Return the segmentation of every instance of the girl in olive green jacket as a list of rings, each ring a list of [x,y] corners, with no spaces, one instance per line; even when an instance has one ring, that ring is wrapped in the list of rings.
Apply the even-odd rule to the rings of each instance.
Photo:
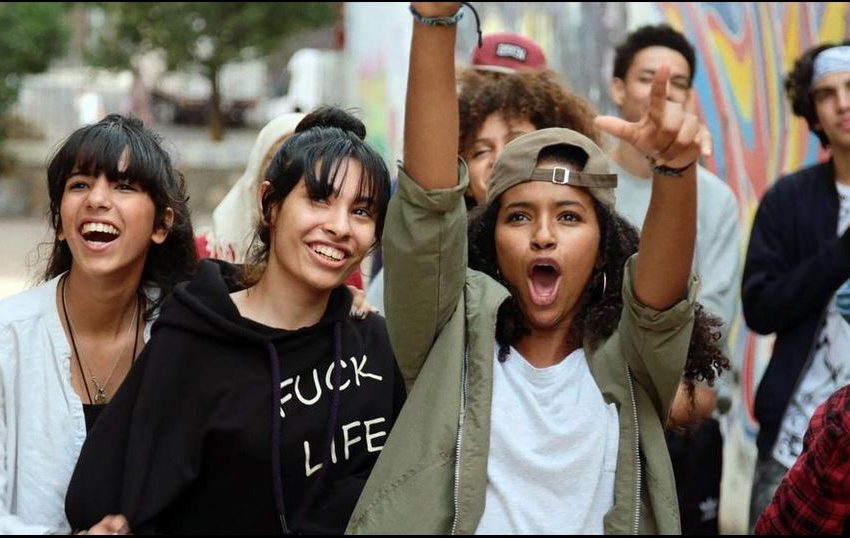
[[[390,338],[411,392],[349,522],[349,533],[679,533],[675,485],[662,429],[685,366],[690,376],[714,379],[712,366],[723,362],[706,326],[694,332],[696,281],[689,275],[694,246],[696,195],[694,161],[711,147],[705,128],[681,104],[666,101],[667,69],[662,67],[654,77],[650,111],[640,123],[632,124],[613,118],[597,118],[597,127],[639,147],[654,159],[653,198],[640,242],[640,257],[634,256],[636,235],[613,211],[615,176],[609,173],[605,155],[590,139],[568,129],[545,129],[520,136],[507,145],[492,171],[485,206],[471,225],[472,269],[467,269],[467,224],[463,195],[467,182],[466,166],[456,160],[458,123],[453,60],[457,3],[416,3],[405,128],[405,167],[401,170],[398,194],[391,203],[384,236],[386,302]]]

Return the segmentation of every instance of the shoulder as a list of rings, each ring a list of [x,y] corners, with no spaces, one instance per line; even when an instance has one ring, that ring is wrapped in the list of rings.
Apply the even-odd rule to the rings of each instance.
[[[57,283],[60,276],[30,289],[0,300],[0,328],[40,317],[55,310],[56,306],[55,297]]]
[[[498,309],[501,305],[510,295],[509,291],[497,281],[487,274],[483,272],[467,268],[465,277],[466,301],[469,306],[475,305],[483,309]]]
[[[389,341],[387,329],[386,320],[381,314],[375,313],[369,313],[365,318],[361,319],[352,318],[350,317],[346,319],[345,324],[349,330],[359,335],[367,346],[374,345],[382,346],[383,345],[389,345]]]
[[[700,214],[711,220],[715,218],[738,218],[738,201],[731,187],[724,181],[706,168],[698,166],[698,196],[697,201]]]
[[[765,194],[765,198],[786,195],[790,193],[799,194],[806,192],[811,192],[816,185],[825,185],[833,178],[834,174],[831,161],[827,161],[809,166],[778,178]]]
[[[699,187],[711,195],[717,197],[721,197],[727,199],[735,199],[734,193],[728,183],[712,172],[699,164],[697,177]]]

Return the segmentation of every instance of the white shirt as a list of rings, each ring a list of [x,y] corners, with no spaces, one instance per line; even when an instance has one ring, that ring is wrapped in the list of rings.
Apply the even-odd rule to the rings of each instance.
[[[71,529],[65,517],[64,503],[66,491],[86,434],[82,403],[71,384],[69,345],[56,308],[56,289],[60,276],[31,289],[0,301],[0,534],[26,534],[69,533]],[[150,321],[145,326],[144,341],[150,337]]]
[[[800,381],[786,409],[772,454],[774,458],[788,468],[792,467],[802,451],[803,439],[810,420],[817,406],[824,402],[834,391],[850,383],[850,325],[841,315],[836,306],[834,294],[827,308],[826,320],[815,344],[811,360]],[[837,233],[841,235],[850,223],[850,186],[836,183],[840,201],[839,219]]]
[[[603,534],[603,517],[614,503],[614,482],[619,440],[619,422],[615,405],[606,403],[588,368],[583,348],[576,350],[556,365],[541,369],[533,367],[512,347],[509,357],[502,363],[494,356],[493,396],[485,505],[484,512],[476,530],[476,534]]]

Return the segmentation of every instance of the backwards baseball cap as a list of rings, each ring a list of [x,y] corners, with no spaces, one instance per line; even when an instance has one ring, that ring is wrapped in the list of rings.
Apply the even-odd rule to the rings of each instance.
[[[613,212],[618,175],[611,173],[606,155],[593,141],[578,132],[564,128],[546,128],[519,136],[506,145],[494,166],[488,186],[486,204],[490,205],[504,192],[514,186],[529,181],[541,181],[586,188],[595,199]],[[562,145],[576,147],[588,157],[585,165],[578,171],[559,166],[544,168],[538,166],[539,155],[545,148]]]
[[[472,59],[472,65],[477,68],[505,71],[511,71],[546,67],[546,59],[542,48],[532,40],[518,34],[510,33],[497,33],[485,36],[482,41],[482,46],[475,49]]]

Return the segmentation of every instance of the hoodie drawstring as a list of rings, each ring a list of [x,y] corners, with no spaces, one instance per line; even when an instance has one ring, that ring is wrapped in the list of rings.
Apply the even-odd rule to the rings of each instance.
[[[330,464],[334,432],[338,420],[341,396],[342,362],[342,345],[341,341],[342,321],[336,321],[333,327],[333,346],[334,368],[332,399],[326,428],[321,471],[300,503],[293,521],[292,530],[299,527],[318,494]],[[283,534],[289,534],[293,532],[287,524],[283,496],[283,479],[281,465],[281,435],[282,423],[280,415],[280,401],[282,396],[280,392],[281,379],[279,358],[273,343],[268,342],[273,386],[272,395],[273,399],[272,414],[272,466],[275,504],[277,508]]]

